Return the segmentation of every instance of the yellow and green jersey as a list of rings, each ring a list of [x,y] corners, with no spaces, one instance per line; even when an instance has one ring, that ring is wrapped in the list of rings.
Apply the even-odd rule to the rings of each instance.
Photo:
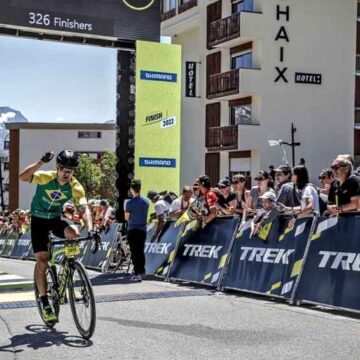
[[[36,217],[50,219],[61,216],[63,206],[66,202],[71,201],[77,206],[82,206],[87,204],[84,188],[82,186],[75,178],[72,178],[70,182],[63,185],[60,185],[58,181],[56,171],[36,171],[29,182],[37,185],[36,191],[31,204],[31,214]]]

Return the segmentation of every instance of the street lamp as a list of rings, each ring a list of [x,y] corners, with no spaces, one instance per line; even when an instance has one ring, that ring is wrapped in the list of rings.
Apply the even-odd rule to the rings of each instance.
[[[286,151],[284,147],[284,145],[289,145],[292,149],[292,165],[294,168],[295,164],[295,148],[296,146],[300,146],[302,144],[299,142],[295,142],[295,137],[296,127],[295,129],[293,122],[291,125],[291,143],[283,141],[284,140],[269,140],[268,142],[271,147],[276,146],[281,146],[283,150],[284,156],[283,160],[288,164],[288,161]]]

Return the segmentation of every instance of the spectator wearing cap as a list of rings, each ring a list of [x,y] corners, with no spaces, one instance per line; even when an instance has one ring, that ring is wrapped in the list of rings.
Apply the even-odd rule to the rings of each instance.
[[[154,190],[149,190],[147,196],[154,205],[156,218],[158,221],[156,229],[154,234],[150,240],[150,242],[155,242],[160,234],[165,224],[165,220],[167,216],[170,209],[170,204],[166,201],[160,198],[160,196],[158,192]]]
[[[342,212],[357,210],[360,196],[360,179],[352,173],[353,171],[352,163],[344,157],[338,157],[333,162],[331,168],[334,172],[335,179],[331,184],[328,197],[328,210],[333,217]]]
[[[244,209],[245,207],[246,209],[246,202],[249,201],[250,193],[250,191],[246,189],[246,177],[241,174],[237,174],[233,176],[232,181],[233,188],[237,195],[237,202],[236,213],[243,213]]]
[[[216,194],[218,198],[217,203],[217,207],[220,214],[225,215],[231,215],[235,213],[237,206],[238,201],[237,200],[237,193],[231,189],[231,184],[230,180],[226,179],[221,179],[217,185],[219,190]]]
[[[251,224],[251,235],[257,235],[261,230],[264,226],[270,223],[276,219],[280,214],[279,210],[276,205],[276,196],[274,191],[266,191],[266,192],[259,197],[259,198],[262,203],[263,210],[261,214],[255,216]]]
[[[323,169],[320,174],[319,177],[321,187],[319,190],[320,194],[326,195],[326,199],[327,198],[330,188],[332,181],[333,183],[334,177],[334,173],[332,169],[328,168],[329,169]]]
[[[292,208],[300,205],[300,196],[295,186],[291,181],[292,171],[291,167],[287,165],[279,165],[275,170],[275,180],[277,187],[277,201],[276,201],[278,205],[283,205],[286,207],[290,207]]]
[[[218,200],[218,198],[216,194],[212,191],[211,190],[211,179],[206,175],[199,177],[199,187],[202,194],[204,198],[204,206],[206,210],[207,214],[202,216],[202,228],[204,228],[212,221],[217,217],[217,211],[216,204]]]
[[[146,227],[149,205],[149,201],[145,197],[141,196],[141,180],[133,179],[130,186],[130,191],[133,198],[126,202],[124,219],[128,222],[128,229],[127,238],[131,252],[131,256],[134,267],[134,274],[131,278],[132,281],[141,281],[142,277],[145,273],[145,259],[144,248],[146,237]]]
[[[192,199],[192,188],[189,186],[184,186],[182,190],[182,195],[173,201],[170,207],[169,213],[169,217],[179,218],[190,206],[193,200]]]
[[[283,210],[293,212],[293,219],[289,223],[289,227],[293,227],[296,219],[299,218],[309,217],[314,211],[320,214],[319,200],[319,196],[317,191],[315,187],[309,181],[309,176],[308,171],[306,167],[301,165],[297,165],[292,170],[292,180],[301,194],[301,202],[300,206],[294,207],[284,207]]]
[[[258,215],[264,212],[263,208],[262,201],[260,197],[266,192],[270,191],[275,193],[272,187],[273,185],[272,181],[267,171],[259,171],[258,175],[254,178],[258,185],[252,187],[250,191],[250,195],[248,200],[247,205],[250,209],[255,210]]]

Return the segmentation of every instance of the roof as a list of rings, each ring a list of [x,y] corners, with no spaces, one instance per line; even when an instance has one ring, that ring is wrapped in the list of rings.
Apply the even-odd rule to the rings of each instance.
[[[5,123],[5,125],[8,130],[17,129],[30,129],[45,130],[49,129],[74,130],[116,130],[116,123],[44,123],[28,122],[24,123],[24,122],[18,123]]]

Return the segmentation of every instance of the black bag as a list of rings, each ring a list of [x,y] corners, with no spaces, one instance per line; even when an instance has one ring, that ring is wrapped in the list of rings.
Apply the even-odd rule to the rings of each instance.
[[[171,205],[173,201],[177,198],[179,197],[174,193],[170,191],[164,191],[159,193],[160,197],[158,198],[165,201],[170,205]]]

